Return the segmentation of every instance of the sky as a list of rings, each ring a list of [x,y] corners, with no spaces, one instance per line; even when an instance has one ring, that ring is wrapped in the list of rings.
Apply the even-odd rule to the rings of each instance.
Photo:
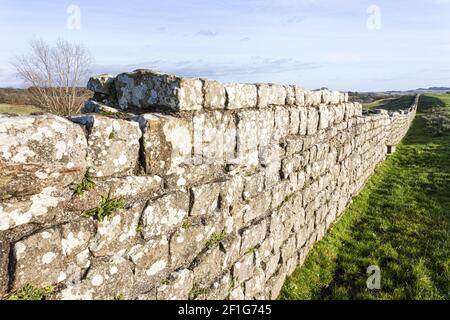
[[[10,63],[16,55],[29,53],[29,40],[42,39],[53,44],[59,37],[88,47],[95,61],[91,73],[109,73],[116,74],[140,68],[150,68],[183,76],[204,77],[226,82],[264,82],[299,85],[309,89],[325,87],[336,90],[367,91],[404,90],[434,86],[450,86],[450,0],[369,0],[164,0],[90,1],[80,0],[62,1],[0,0],[0,27],[2,38],[0,49],[0,87],[17,87],[22,85]]]

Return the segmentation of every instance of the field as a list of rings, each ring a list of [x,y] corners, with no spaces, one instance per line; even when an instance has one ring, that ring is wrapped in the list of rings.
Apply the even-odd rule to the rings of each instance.
[[[43,111],[39,108],[34,106],[26,105],[22,105],[4,104],[0,104],[0,113],[15,113],[21,115],[28,115],[35,112],[41,112]]]
[[[425,95],[420,98],[419,111],[408,134],[397,147],[397,151],[379,166],[362,191],[353,201],[340,221],[336,223],[324,238],[314,246],[303,266],[298,268],[286,282],[280,295],[279,299],[450,299],[450,135],[448,131],[435,136],[426,124],[426,118],[431,108],[447,115],[450,111],[450,95]],[[381,288],[377,290],[369,290],[366,283],[368,278],[367,268],[372,265],[379,266],[381,273]]]
[[[363,104],[363,107],[367,109],[384,109],[392,111],[395,111],[400,109],[409,107],[413,102],[415,96],[413,95],[407,95],[405,96],[395,97],[379,100],[377,100],[371,103],[367,103]]]

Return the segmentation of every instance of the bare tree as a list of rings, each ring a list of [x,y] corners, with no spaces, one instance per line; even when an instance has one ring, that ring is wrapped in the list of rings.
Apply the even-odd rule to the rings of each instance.
[[[15,68],[19,77],[30,87],[32,98],[36,105],[52,113],[63,115],[77,114],[83,105],[85,100],[90,97],[89,91],[81,89],[84,85],[89,75],[89,71],[92,64],[92,59],[88,50],[83,46],[59,39],[53,47],[42,40],[34,40],[30,42],[31,51],[30,54],[16,57],[12,64]]]

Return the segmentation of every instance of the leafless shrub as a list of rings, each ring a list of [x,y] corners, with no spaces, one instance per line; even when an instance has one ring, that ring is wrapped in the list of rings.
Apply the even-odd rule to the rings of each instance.
[[[60,39],[52,46],[42,40],[34,40],[30,42],[31,51],[30,54],[16,57],[12,63],[16,70],[18,75],[25,83],[28,87],[34,104],[52,113],[60,115],[68,115],[78,113],[84,102],[89,96],[88,92],[79,88],[86,83],[92,62],[91,56],[88,50],[83,46]]]

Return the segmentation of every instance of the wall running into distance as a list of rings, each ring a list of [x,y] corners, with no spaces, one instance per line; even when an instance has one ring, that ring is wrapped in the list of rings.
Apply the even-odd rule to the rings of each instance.
[[[415,115],[417,99],[409,109],[392,113],[382,110],[363,112],[361,104],[348,102],[348,94],[328,90],[308,91],[300,87],[269,84],[226,84],[204,79],[183,78],[147,70],[138,70],[116,76],[103,75],[90,78],[88,88],[95,92],[94,98],[87,102],[82,114],[67,118],[46,114],[26,116],[0,115],[0,296],[4,297],[28,285],[38,288],[53,286],[49,299],[254,299],[275,299],[287,275],[303,263],[312,246],[343,213],[350,200],[357,194],[376,167],[405,135]]]

